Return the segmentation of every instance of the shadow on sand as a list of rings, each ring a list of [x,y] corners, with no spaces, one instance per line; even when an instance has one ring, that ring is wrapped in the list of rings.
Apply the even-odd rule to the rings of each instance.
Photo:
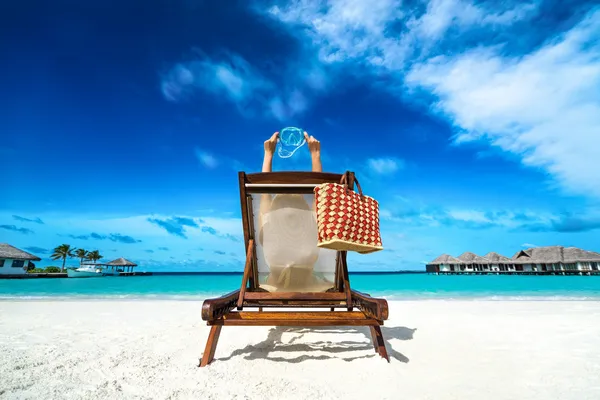
[[[340,327],[298,328],[276,327],[270,329],[268,336],[264,341],[233,351],[228,357],[215,358],[215,361],[224,361],[242,355],[246,360],[265,359],[278,362],[298,363],[307,360],[316,360],[334,358],[336,354],[367,350],[373,353],[368,355],[341,357],[345,362],[361,358],[381,357],[374,351],[369,327]],[[387,351],[390,357],[407,364],[410,360],[401,353],[393,349],[389,342],[390,339],[405,340],[412,340],[416,329],[404,327],[391,327],[381,326],[382,332],[386,345]],[[295,343],[308,333],[347,334],[363,334],[368,341],[341,340],[337,341],[316,341],[305,343]],[[270,352],[282,352],[291,353],[305,352],[305,354],[290,358],[269,356]],[[284,333],[290,333],[296,335],[285,343],[281,340]],[[310,355],[316,351],[324,352],[330,354]]]

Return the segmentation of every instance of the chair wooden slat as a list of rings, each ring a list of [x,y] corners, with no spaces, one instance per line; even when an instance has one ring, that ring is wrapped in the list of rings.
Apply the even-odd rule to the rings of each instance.
[[[380,325],[381,322],[366,316],[361,311],[349,312],[345,311],[335,312],[328,311],[318,312],[299,311],[289,312],[264,312],[230,312],[220,319],[210,321],[209,325],[253,326],[361,326]]]
[[[312,300],[335,301],[346,300],[346,294],[341,292],[307,292],[309,293],[295,292],[247,292],[244,297],[246,301],[257,300]]]

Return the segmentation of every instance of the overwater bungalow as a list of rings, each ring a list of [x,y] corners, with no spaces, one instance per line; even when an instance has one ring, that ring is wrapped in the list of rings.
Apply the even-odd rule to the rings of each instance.
[[[426,272],[445,273],[505,273],[554,274],[558,273],[563,274],[600,274],[600,253],[585,250],[574,247],[552,246],[521,249],[510,258],[506,257],[495,252],[491,252],[482,257],[472,252],[466,252],[455,258],[449,255],[445,254],[435,259],[426,266]]]
[[[440,271],[447,272],[454,271],[458,271],[461,264],[461,261],[447,254],[443,254],[430,263],[436,265]]]
[[[526,271],[585,271],[600,271],[600,254],[595,252],[588,251],[573,247],[549,246],[547,247],[529,248],[529,249],[518,251],[512,258],[519,270]]]
[[[459,268],[463,271],[467,271],[469,272],[476,271],[485,271],[489,264],[489,260],[479,256],[471,252],[466,252],[462,254],[457,258],[462,262]]]
[[[505,256],[499,254],[495,252],[490,252],[483,257],[489,261],[489,269],[492,271],[515,271],[515,266],[511,259]]]

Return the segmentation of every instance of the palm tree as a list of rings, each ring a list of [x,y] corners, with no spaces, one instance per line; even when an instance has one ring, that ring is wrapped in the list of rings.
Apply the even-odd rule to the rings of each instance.
[[[103,258],[102,254],[101,256],[98,250],[95,250],[93,251],[88,252],[87,257],[87,259],[92,261],[95,263],[102,258]]]
[[[80,266],[85,258],[87,258],[88,252],[87,250],[79,248],[75,250],[75,256],[79,258],[80,258]]]
[[[62,259],[63,261],[61,272],[64,272],[65,268],[66,259],[74,256],[72,252],[73,252],[73,250],[70,245],[66,244],[62,244],[54,249],[52,254],[51,257],[52,260],[57,260]]]

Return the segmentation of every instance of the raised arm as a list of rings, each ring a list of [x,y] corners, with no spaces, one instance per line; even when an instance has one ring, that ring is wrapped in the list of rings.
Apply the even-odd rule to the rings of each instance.
[[[272,172],[272,166],[273,156],[276,148],[277,140],[280,132],[275,132],[269,139],[264,142],[264,156],[263,161],[262,172]]]
[[[307,132],[304,132],[304,136],[308,145],[311,157],[312,167],[312,172],[322,172],[322,165],[320,155],[320,143],[313,135],[309,136]],[[316,199],[315,197],[312,206],[316,212]]]
[[[304,136],[308,145],[311,157],[312,167],[312,172],[322,172],[322,165],[320,155],[320,143],[313,135],[309,136],[307,132],[304,132]]]
[[[262,172],[272,172],[272,166],[273,158],[276,147],[279,132],[275,132],[269,139],[264,142],[264,156],[263,161]],[[259,218],[259,227],[262,227],[262,216],[264,213],[269,211],[271,203],[272,198],[270,194],[262,194],[261,196]]]

